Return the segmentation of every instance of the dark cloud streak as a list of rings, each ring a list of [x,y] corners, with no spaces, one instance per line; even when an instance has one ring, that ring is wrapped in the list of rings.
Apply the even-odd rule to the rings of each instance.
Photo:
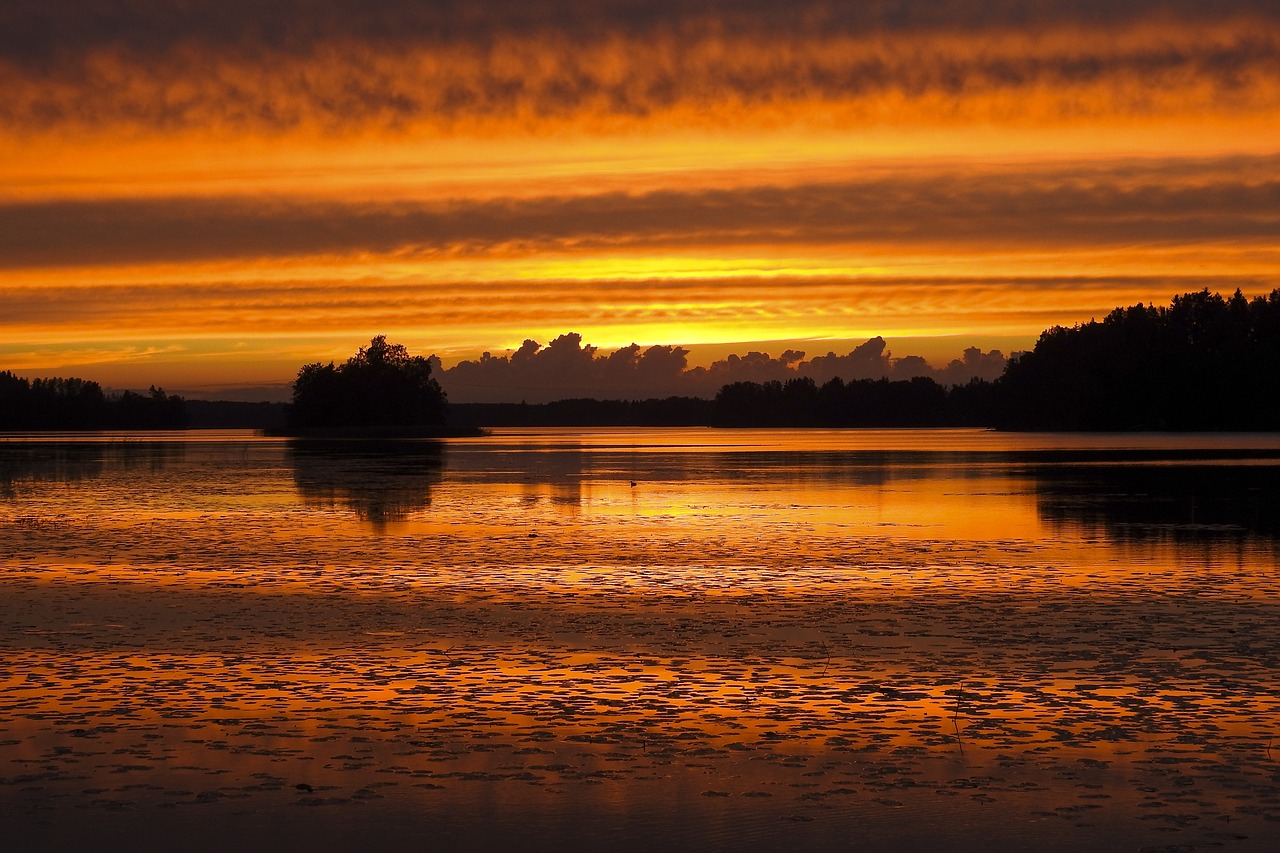
[[[1239,158],[1203,164],[1199,178],[1193,168],[1178,169],[1129,167],[939,175],[904,175],[841,182],[686,191],[666,190],[634,195],[620,193],[437,203],[345,203],[299,199],[178,198],[71,201],[0,205],[0,267],[12,269],[107,264],[401,253],[411,257],[469,257],[563,251],[788,245],[934,245],[1056,247],[1272,240],[1280,230],[1280,177],[1277,158]]]
[[[807,98],[838,100],[886,93],[961,99],[986,90],[1022,92],[1113,82],[1111,95],[1127,112],[1142,111],[1151,94],[1184,86],[1189,78],[1212,90],[1204,105],[1229,107],[1254,82],[1280,76],[1280,2],[1013,2],[747,3],[626,2],[350,3],[333,1],[273,3],[214,2],[36,3],[11,0],[0,8],[0,79],[11,78],[0,96],[0,124],[15,131],[118,125],[150,129],[221,127],[281,131],[312,123],[333,131],[354,127],[396,127],[420,121],[442,127],[477,117],[571,117],[580,113],[641,116],[682,103],[697,105],[732,101],[763,106]],[[1179,38],[1125,39],[1123,29],[1141,24],[1183,27]],[[1065,42],[1035,38],[1055,28],[1112,30],[1117,38],[1079,35]],[[1233,20],[1240,24],[1228,37],[1195,26]],[[1098,109],[1066,97],[1072,110]]]
[[[654,300],[699,304],[684,311],[705,320],[720,310],[734,320],[738,305],[745,303],[820,312],[829,306],[874,306],[911,317],[932,303],[963,304],[967,313],[979,318],[999,315],[1018,305],[1017,314],[1039,328],[1063,321],[1052,294],[1080,303],[1107,306],[1116,301],[1134,302],[1171,292],[1192,292],[1203,289],[1264,293],[1276,286],[1274,279],[1256,276],[1154,275],[1147,276],[1032,276],[1012,278],[896,277],[868,280],[790,278],[619,282],[609,285],[529,281],[363,283],[355,288],[330,282],[230,281],[196,283],[180,279],[143,284],[45,285],[38,288],[0,286],[0,331],[13,336],[21,327],[41,327],[54,339],[76,339],[89,331],[118,335],[138,331],[179,335],[234,330],[247,334],[278,334],[281,316],[291,317],[290,325],[316,330],[349,329],[355,317],[362,328],[385,329],[415,326],[434,329],[456,322],[490,328],[511,322],[514,311],[525,328],[571,328],[604,305],[615,322],[653,323],[657,314]],[[841,322],[866,327],[867,318],[844,314]],[[704,300],[730,307],[711,308]]]
[[[1108,0],[871,0],[860,2],[745,0],[387,0],[188,0],[179,4],[168,0],[9,0],[0,7],[0,56],[38,68],[57,58],[98,50],[121,50],[143,56],[195,44],[220,51],[308,53],[319,43],[357,41],[388,49],[403,44],[471,43],[482,46],[503,35],[554,32],[585,41],[621,34],[650,35],[656,32],[714,32],[731,36],[766,34],[784,38],[792,34],[863,35],[869,33],[974,32],[1059,26],[1115,27],[1145,20],[1215,21],[1231,15],[1267,19],[1280,17],[1280,4],[1271,0],[1126,0],[1123,4]]]

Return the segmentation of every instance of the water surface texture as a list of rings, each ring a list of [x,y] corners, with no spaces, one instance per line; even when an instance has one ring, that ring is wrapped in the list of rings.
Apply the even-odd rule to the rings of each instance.
[[[1012,435],[973,431],[504,430],[484,439],[397,443],[295,442],[228,433],[0,438],[0,824],[22,845],[132,843],[332,849],[379,844],[400,848],[671,849],[1272,850],[1280,829],[1280,436]]]

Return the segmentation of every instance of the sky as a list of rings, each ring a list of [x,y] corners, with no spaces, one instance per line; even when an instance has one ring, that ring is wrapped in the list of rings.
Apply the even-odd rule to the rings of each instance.
[[[685,351],[685,370],[753,353],[845,357],[880,337],[892,359],[921,355],[940,371],[972,347],[982,354],[1029,349],[1043,328],[1087,321],[1117,307],[1198,289],[1264,294],[1280,284],[1280,2],[1163,0],[869,0],[865,2],[640,0],[468,0],[460,2],[297,0],[8,0],[0,6],[0,367],[26,375],[79,375],[110,386],[209,389],[288,382],[302,363],[344,359],[377,333],[439,359],[442,370],[574,336],[603,356],[632,344]]]

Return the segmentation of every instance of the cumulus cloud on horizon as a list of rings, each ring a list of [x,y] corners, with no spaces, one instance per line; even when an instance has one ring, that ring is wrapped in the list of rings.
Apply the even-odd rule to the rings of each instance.
[[[821,384],[837,377],[845,381],[885,378],[895,380],[926,376],[947,385],[962,384],[974,378],[993,380],[1002,373],[1008,358],[1000,351],[968,347],[961,356],[939,369],[920,356],[894,357],[883,337],[873,337],[842,356],[832,352],[806,359],[806,351],[788,349],[778,356],[754,350],[742,355],[732,354],[705,367],[688,365],[689,350],[679,346],[655,345],[645,348],[635,344],[604,354],[597,347],[584,343],[579,333],[565,333],[545,345],[528,338],[516,351],[498,356],[485,351],[478,359],[464,360],[446,369],[437,357],[432,357],[435,375],[453,403],[516,402],[542,403],[566,398],[637,399],[674,396],[713,397],[722,386],[735,382],[766,382],[808,377]]]

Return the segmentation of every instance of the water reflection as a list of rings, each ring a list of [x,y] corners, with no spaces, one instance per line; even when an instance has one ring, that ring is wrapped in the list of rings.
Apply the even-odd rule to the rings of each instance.
[[[865,433],[653,434],[594,436],[380,444],[231,439],[162,446],[0,449],[13,499],[0,502],[0,766],[0,813],[19,815],[18,849],[88,847],[111,819],[120,838],[264,825],[276,834],[220,843],[227,850],[314,830],[317,850],[335,847],[334,828],[384,825],[481,849],[544,829],[545,850],[607,845],[639,823],[655,827],[635,850],[686,838],[689,847],[733,846],[721,826],[744,826],[756,849],[834,849],[908,825],[956,828],[939,849],[1093,849],[1103,826],[1124,836],[1109,849],[1216,847],[1228,826],[1240,850],[1268,850],[1278,809],[1271,739],[1280,706],[1275,553],[1276,455],[1026,449],[1023,436],[984,438],[985,447],[947,447],[947,433],[907,435],[916,447],[859,447]],[[40,834],[50,825],[85,826],[82,836],[52,845]],[[1219,531],[1194,544],[1161,526]],[[601,828],[585,845],[573,832],[595,820]],[[418,512],[391,537],[378,531]],[[911,837],[889,849],[927,847]]]
[[[1125,542],[1162,541],[1192,542],[1234,540],[1257,537],[1275,540],[1280,531],[1280,466],[1259,459],[1252,464],[1200,463],[1169,459],[1160,463],[1137,465],[1104,464],[1040,467],[1035,472],[1038,513],[1053,528],[1077,529],[1084,534]]]
[[[757,501],[773,499],[798,506],[830,508],[835,514],[872,503],[889,507],[899,523],[945,519],[952,533],[975,530],[972,520],[986,508],[1001,514],[999,536],[1069,535],[1120,542],[1276,540],[1280,530],[1280,456],[1274,448],[1186,447],[1174,435],[1168,447],[1090,447],[922,450],[852,449],[791,444],[782,434],[774,446],[743,447],[706,441],[701,447],[652,444],[629,447],[567,440],[475,443],[452,448],[444,480],[480,491],[504,486],[515,487],[530,500],[545,496],[560,513],[576,514],[597,498],[628,487],[664,487],[666,499],[741,508],[751,490]]]
[[[13,501],[23,493],[53,484],[74,483],[101,478],[108,470],[160,472],[185,457],[186,447],[180,443],[128,441],[0,441],[0,499]]]
[[[630,481],[765,483],[878,486],[901,480],[939,479],[945,477],[970,478],[988,475],[988,467],[1008,461],[1005,455],[990,453],[931,453],[916,451],[837,451],[705,448],[693,450],[674,448],[622,448],[567,444],[545,447],[496,444],[487,447],[477,445],[451,451],[448,466],[449,476],[476,483],[522,482],[549,487],[560,502],[583,493],[583,482]]]
[[[246,501],[261,506],[267,494],[317,507],[341,509],[381,531],[436,502],[435,520],[510,520],[509,510],[606,524],[624,517],[689,517],[689,525],[708,525],[712,517],[757,526],[784,520],[870,528],[899,535],[952,536],[969,539],[1071,537],[1132,544],[1280,543],[1280,451],[1274,439],[1251,448],[1212,438],[1196,446],[1178,435],[1160,447],[1151,436],[1140,446],[1098,447],[1096,437],[1058,437],[1059,447],[1026,447],[1022,435],[987,437],[972,446],[951,446],[943,433],[932,451],[910,436],[909,446],[858,446],[866,437],[858,432],[819,436],[806,432],[677,432],[659,430],[623,435],[606,433],[502,435],[468,441],[278,441],[206,436],[199,440],[141,440],[119,437],[0,441],[0,501],[13,502],[40,495],[52,501],[51,485],[93,482],[83,498],[117,506],[176,506],[172,496],[183,495],[182,507],[235,509]]]
[[[431,505],[431,490],[441,483],[444,448],[438,441],[368,441],[290,440],[286,450],[298,492],[307,504],[347,509],[379,530]]]

